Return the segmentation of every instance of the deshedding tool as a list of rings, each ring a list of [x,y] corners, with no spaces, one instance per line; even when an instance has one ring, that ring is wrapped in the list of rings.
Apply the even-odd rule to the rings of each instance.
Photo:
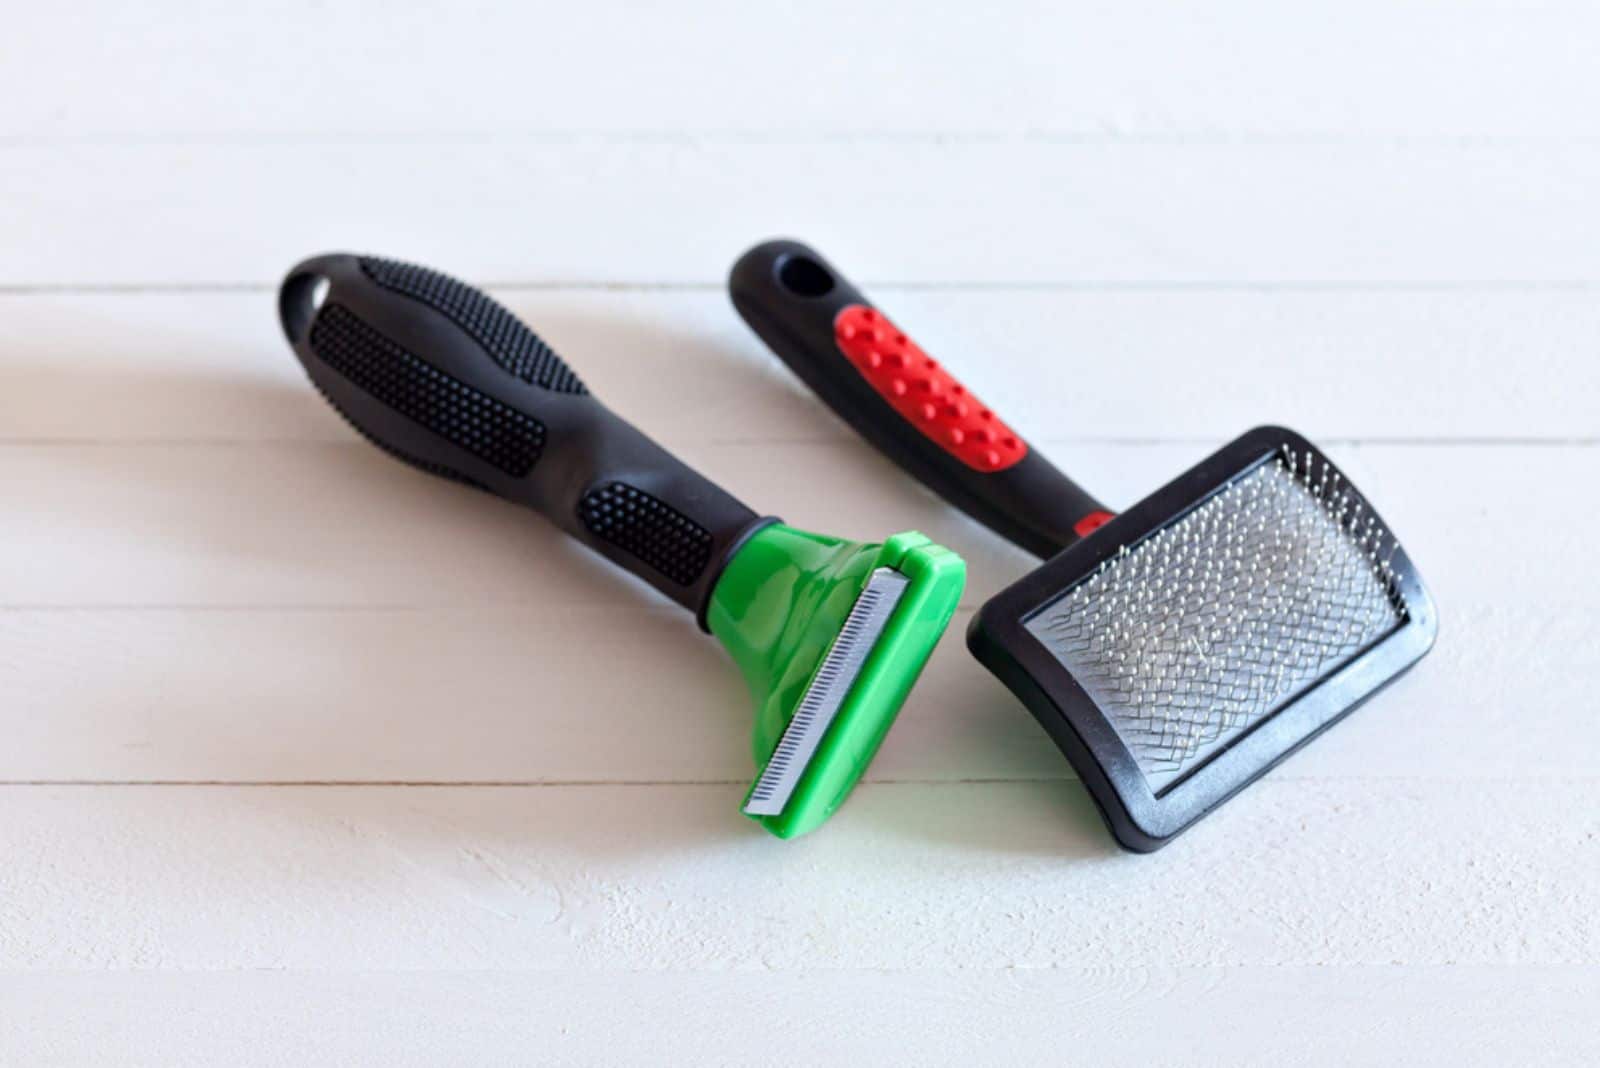
[[[965,574],[961,559],[915,532],[898,534],[881,543],[857,542],[799,530],[750,510],[604,407],[556,354],[506,309],[469,286],[427,269],[383,259],[333,253],[306,260],[290,271],[279,293],[279,311],[285,333],[314,384],[349,423],[375,445],[416,468],[528,505],[590,548],[632,572],[687,609],[732,655],[757,700],[753,744],[759,772],[742,810],[779,838],[796,836],[819,826],[847,796],[876,750],[957,605]]]
[[[1135,851],[1155,850],[1335,722],[1427,653],[1437,632],[1436,610],[1409,557],[1366,499],[1321,452],[1293,431],[1267,426],[1250,431],[1116,517],[1041,456],[904,334],[813,250],[793,241],[772,241],[750,250],[733,268],[729,286],[735,307],[760,337],[843,418],[910,473],[1004,537],[1049,561],[985,603],[968,628],[968,648],[1031,709],[1074,766],[1120,844]]]

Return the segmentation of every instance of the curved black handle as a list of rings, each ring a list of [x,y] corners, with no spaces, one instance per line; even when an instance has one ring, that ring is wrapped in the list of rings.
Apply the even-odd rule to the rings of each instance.
[[[733,267],[728,284],[734,305],[746,322],[803,381],[870,442],[933,490],[1009,540],[1042,558],[1054,555],[1111,517],[1100,504],[1054,467],[915,344],[816,252],[796,241],[773,240],[749,250]]]
[[[286,335],[315,385],[355,429],[397,458],[437,475],[472,485],[534,509],[586,545],[641,577],[700,617],[717,578],[737,545],[771,519],[764,519],[677,459],[601,404],[557,355],[516,317],[481,292],[437,272],[395,261],[330,253],[306,260],[290,271],[279,293],[279,313]]]

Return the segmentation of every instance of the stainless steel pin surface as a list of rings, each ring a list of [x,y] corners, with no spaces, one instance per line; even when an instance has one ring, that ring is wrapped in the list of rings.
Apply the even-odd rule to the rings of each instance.
[[[1405,618],[1405,606],[1395,586],[1391,562],[1395,545],[1369,511],[1364,515],[1331,465],[1288,449],[1240,476],[1187,514],[1133,546],[1122,546],[1090,575],[1025,625],[1057,657],[1099,706],[1135,757],[1153,790],[1158,791],[1213,755],[1299,692],[1391,631]]]

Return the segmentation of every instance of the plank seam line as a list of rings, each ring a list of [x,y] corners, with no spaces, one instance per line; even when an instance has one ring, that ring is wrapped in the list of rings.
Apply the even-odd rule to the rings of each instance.
[[[749,787],[749,778],[725,779],[612,780],[602,779],[543,780],[371,780],[311,779],[307,780],[145,779],[30,779],[0,780],[0,788],[228,788],[475,789],[658,788]],[[1497,784],[1523,786],[1531,784],[1600,785],[1600,776],[1565,775],[1533,778],[1508,776],[1330,775],[1294,775],[1275,773],[1268,782],[1284,784],[1407,783],[1419,786]],[[1081,781],[1071,776],[1023,776],[946,779],[922,778],[862,779],[861,785],[891,787],[914,786],[951,787],[1072,784]]]
[[[470,613],[477,616],[492,615],[497,612],[515,613],[558,606],[565,612],[582,614],[586,611],[660,614],[677,619],[686,619],[681,610],[669,604],[638,604],[636,598],[625,598],[612,602],[591,598],[567,603],[533,599],[518,601],[472,601],[425,603],[353,603],[313,604],[299,603],[277,604],[193,604],[173,603],[139,604],[95,603],[71,604],[0,604],[0,614],[42,614],[105,613],[268,614],[431,614]],[[962,599],[956,611],[971,613],[985,602]]]
[[[164,130],[128,134],[99,129],[75,134],[8,133],[0,136],[0,149],[128,149],[187,147],[237,149],[274,148],[286,145],[332,148],[401,148],[431,145],[490,146],[546,145],[551,146],[645,148],[803,148],[825,146],[896,147],[1138,147],[1288,149],[1325,147],[1534,150],[1600,146],[1600,134],[1581,132],[1564,133],[1413,131],[1360,131],[1315,128],[1280,132],[1196,130],[1134,130],[1100,127],[967,129],[893,128],[783,131],[708,127],[696,129],[601,127],[566,129],[427,129],[402,132],[292,129],[229,132]]]
[[[292,448],[349,447],[366,453],[372,447],[354,436],[322,437],[259,436],[255,437],[155,436],[117,437],[29,436],[9,437],[0,434],[0,448],[169,448],[192,447],[250,448],[263,447]],[[1358,437],[1318,435],[1320,445],[1356,448],[1366,447],[1565,448],[1588,448],[1600,443],[1600,435],[1505,435],[1431,436],[1375,435]],[[1214,447],[1224,436],[1095,436],[1060,437],[1032,435],[1028,439],[1035,447],[1164,447],[1181,446]],[[856,434],[843,430],[834,434],[707,437],[683,443],[703,447],[795,446],[831,446],[849,442],[864,447]]]
[[[1586,293],[1600,290],[1600,279],[1376,279],[1359,281],[1306,279],[1274,281],[1233,279],[1185,280],[874,280],[869,278],[857,282],[865,289],[885,292],[1068,293],[1479,293]],[[76,282],[0,283],[0,296],[105,295],[208,295],[276,292],[276,282],[236,281],[203,282],[182,280],[170,282]],[[724,281],[590,280],[506,280],[479,282],[480,287],[498,292],[723,293]]]

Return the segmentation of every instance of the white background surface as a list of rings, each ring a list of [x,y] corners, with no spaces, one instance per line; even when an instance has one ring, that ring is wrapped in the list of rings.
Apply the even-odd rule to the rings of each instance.
[[[1593,1063],[1600,1055],[1600,760],[1595,492],[1600,474],[1600,20],[1586,3],[1106,4],[735,4],[28,5],[6,17],[0,54],[0,1063],[609,1063]],[[1256,422],[1292,424],[1328,447],[1383,510],[1430,581],[1443,616],[1440,646],[1409,677],[1159,855],[1119,855],[1066,765],[1023,709],[947,639],[857,795],[822,832],[790,844],[768,839],[735,812],[749,776],[746,699],[723,656],[678,611],[516,509],[406,470],[357,440],[307,387],[274,322],[275,281],[302,255],[339,247],[412,258],[487,286],[567,356],[599,396],[753,505],[807,527],[866,537],[915,526],[968,557],[972,580],[958,621],[1032,562],[909,482],[827,414],[736,320],[721,287],[727,266],[750,243],[780,233],[813,241],[1051,458],[1121,507]]]

